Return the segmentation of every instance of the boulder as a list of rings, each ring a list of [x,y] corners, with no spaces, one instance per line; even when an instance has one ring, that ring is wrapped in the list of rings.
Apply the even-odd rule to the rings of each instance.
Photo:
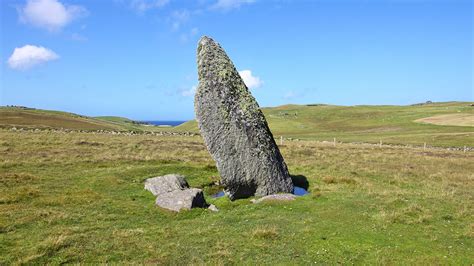
[[[294,188],[287,167],[270,131],[264,116],[260,109],[258,104],[246,86],[232,62],[220,45],[210,38],[205,36],[200,39],[197,51],[198,71],[199,83],[195,97],[195,111],[200,131],[208,150],[215,161],[226,193],[231,200],[253,196],[263,196],[282,192],[291,193]]]
[[[284,193],[280,194],[276,194],[270,195],[257,199],[250,200],[254,203],[259,203],[265,201],[291,201],[295,199],[296,197],[294,194]]]
[[[202,190],[195,188],[189,188],[184,176],[172,174],[150,178],[145,181],[145,189],[149,191],[154,195],[157,196],[155,203],[160,207],[170,210],[178,212],[183,209],[189,209],[198,207],[202,208],[206,208],[209,206],[205,200]]]
[[[150,178],[145,181],[145,189],[151,192],[153,195],[158,196],[158,195],[170,192],[177,190],[182,190],[190,187],[189,186],[184,176],[179,175],[175,174],[169,174],[167,175]]]

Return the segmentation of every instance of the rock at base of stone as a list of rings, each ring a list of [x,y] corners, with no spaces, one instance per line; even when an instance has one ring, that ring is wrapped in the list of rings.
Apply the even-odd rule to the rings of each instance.
[[[220,211],[219,210],[214,204],[210,204],[212,205],[209,205],[208,209],[211,211],[216,212]]]
[[[201,189],[194,188],[190,188],[184,176],[173,174],[155,177],[145,180],[145,189],[149,191],[157,197],[155,202],[158,207],[178,212],[183,209],[189,210],[192,208],[208,208],[212,211],[218,211],[214,205],[209,206],[206,201],[203,193]]]
[[[166,209],[178,212],[183,209],[189,210],[197,207],[202,208],[206,208],[208,205],[205,200],[203,193],[201,189],[193,188],[182,190],[176,190],[168,193],[160,194],[157,198],[155,203],[159,206]]]
[[[167,175],[150,178],[145,181],[145,189],[149,191],[156,196],[167,193],[177,190],[181,190],[189,188],[189,186],[184,176],[179,175],[175,174],[169,174]]]
[[[257,199],[254,199],[250,201],[254,203],[259,203],[265,201],[291,201],[295,199],[296,197],[294,194],[284,193],[280,194],[276,194],[270,195]]]

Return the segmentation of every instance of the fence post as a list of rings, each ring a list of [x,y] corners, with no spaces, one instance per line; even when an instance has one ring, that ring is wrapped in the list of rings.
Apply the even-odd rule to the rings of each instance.
[[[383,143],[381,139],[379,145],[380,149],[381,148]]]
[[[280,140],[280,145],[283,145],[283,137],[281,135]]]
[[[336,144],[336,138],[334,138],[333,141],[333,145],[335,148]]]
[[[426,149],[426,143],[425,141],[423,148],[425,151]]]

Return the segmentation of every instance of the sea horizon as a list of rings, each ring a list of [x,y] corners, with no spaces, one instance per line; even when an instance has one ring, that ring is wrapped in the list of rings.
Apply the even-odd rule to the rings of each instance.
[[[143,121],[139,121],[139,122],[153,125],[158,126],[177,126],[182,124],[188,121],[184,120],[145,120]]]

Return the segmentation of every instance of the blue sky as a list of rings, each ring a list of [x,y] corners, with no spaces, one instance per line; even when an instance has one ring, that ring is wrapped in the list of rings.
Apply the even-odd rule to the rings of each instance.
[[[211,36],[224,47],[261,106],[274,106],[290,103],[323,103],[344,105],[367,104],[408,104],[427,101],[473,101],[473,3],[469,0],[318,0],[311,1],[265,0],[114,0],[106,1],[84,0],[1,0],[0,87],[0,105],[20,105],[48,109],[62,110],[88,115],[117,115],[139,120],[185,120],[194,118],[193,101],[193,88],[197,83],[195,49],[201,35]]]

